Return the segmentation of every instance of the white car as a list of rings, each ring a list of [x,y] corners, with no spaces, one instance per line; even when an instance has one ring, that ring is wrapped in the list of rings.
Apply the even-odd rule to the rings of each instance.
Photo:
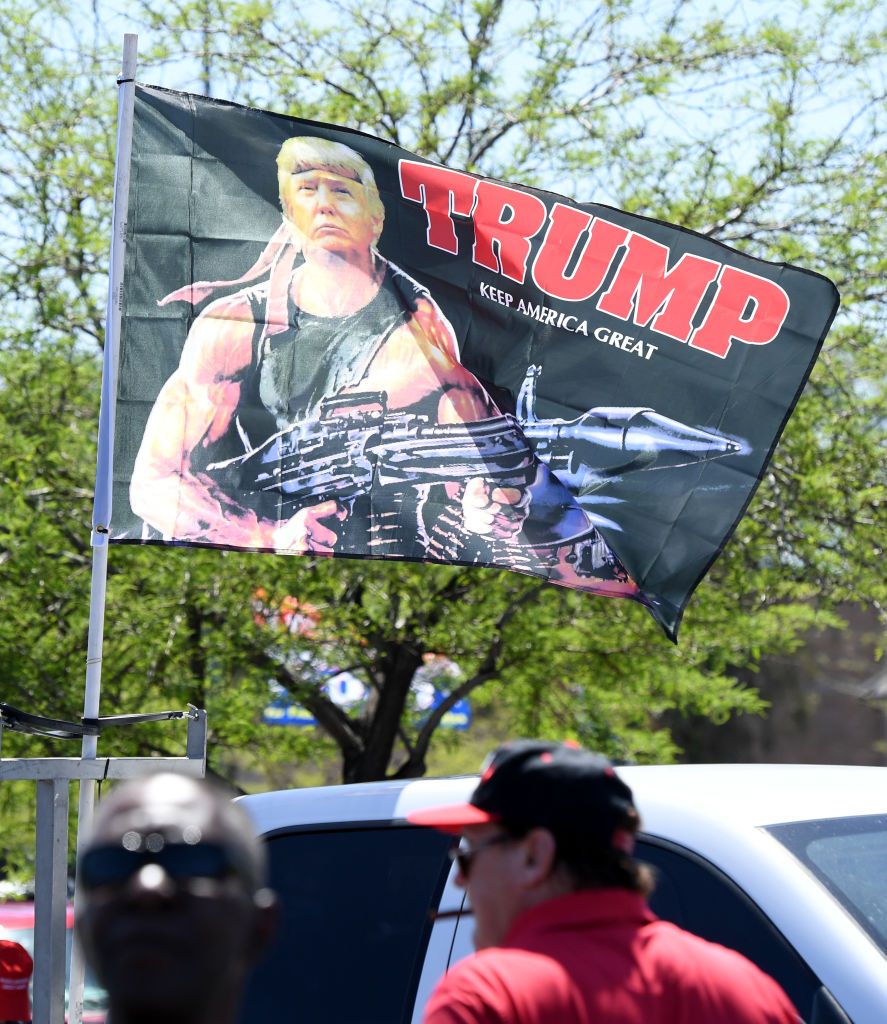
[[[655,913],[705,937],[740,950],[780,982],[808,1024],[885,1024],[887,1020],[887,768],[743,765],[623,767],[617,771],[631,787],[644,824],[635,855],[654,866],[658,882],[651,903]],[[282,1024],[418,1024],[431,989],[448,966],[471,951],[472,918],[446,854],[452,840],[432,830],[408,825],[404,818],[412,810],[467,800],[477,780],[466,777],[281,791],[241,799],[268,844],[272,882],[283,904],[281,929],[272,952],[256,971],[245,1000],[243,1021],[267,1020]]]

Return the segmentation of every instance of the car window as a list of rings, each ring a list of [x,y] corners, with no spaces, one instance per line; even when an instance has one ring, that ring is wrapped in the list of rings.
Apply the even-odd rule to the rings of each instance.
[[[738,950],[778,981],[804,1018],[810,1020],[814,1001],[821,986],[821,982],[765,915],[738,886],[711,863],[677,845],[661,840],[645,840],[638,843],[635,856],[653,867],[657,884],[650,900],[651,908],[657,915],[709,940]]]
[[[245,996],[241,1019],[244,1024],[266,1021],[282,1024],[397,1024],[409,1022],[432,922],[430,913],[437,906],[449,866],[447,836],[430,829],[391,826],[277,834],[267,838],[271,884],[281,900],[281,919],[275,944],[254,973]]]
[[[816,820],[772,826],[766,829],[813,873],[864,929],[883,952],[887,955],[887,815],[867,815],[833,819]]]

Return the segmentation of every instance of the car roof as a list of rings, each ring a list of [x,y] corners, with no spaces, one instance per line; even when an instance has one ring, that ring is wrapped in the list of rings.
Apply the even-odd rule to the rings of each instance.
[[[709,831],[715,821],[737,827],[759,827],[784,822],[887,813],[887,767],[797,765],[719,764],[707,765],[620,766],[617,771],[632,789],[647,832],[667,833],[676,813],[680,814],[682,834],[693,821]],[[385,782],[288,790],[253,795],[241,799],[262,833],[298,825],[399,820],[414,810],[467,800],[478,781],[475,775],[446,778]]]
[[[250,814],[259,832],[263,834],[280,829],[337,823],[382,822],[401,820],[413,810],[467,800],[477,783],[475,775],[450,778],[375,782],[336,786],[283,790],[242,797],[238,800]]]
[[[887,812],[887,767],[801,765],[737,764],[633,766],[618,769],[620,776],[632,787],[645,824],[650,827],[658,820],[660,807],[672,812],[676,806],[693,809],[708,821],[723,819],[753,827],[800,821],[882,813]]]
[[[33,929],[35,922],[35,902],[31,900],[19,900],[15,901],[0,902],[0,938],[4,938],[7,930],[15,931]],[[68,903],[66,907],[66,927],[70,929],[73,925],[73,903]]]
[[[33,900],[20,901],[0,903],[0,927],[13,929],[26,928],[33,928],[35,916],[35,906]]]

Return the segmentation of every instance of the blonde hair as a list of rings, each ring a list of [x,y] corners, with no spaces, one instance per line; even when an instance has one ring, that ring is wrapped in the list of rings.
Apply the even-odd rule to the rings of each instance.
[[[375,241],[378,241],[385,212],[372,169],[360,154],[344,144],[317,137],[302,136],[288,139],[283,143],[277,157],[279,191],[282,199],[285,176],[309,170],[323,170],[357,180],[365,188],[367,205],[371,213],[379,219],[379,230]]]

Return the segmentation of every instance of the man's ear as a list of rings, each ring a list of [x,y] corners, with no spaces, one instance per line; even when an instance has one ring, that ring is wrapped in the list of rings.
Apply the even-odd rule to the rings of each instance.
[[[530,885],[540,884],[552,874],[556,863],[556,842],[553,835],[547,828],[536,828],[528,832],[523,841],[525,878]]]

